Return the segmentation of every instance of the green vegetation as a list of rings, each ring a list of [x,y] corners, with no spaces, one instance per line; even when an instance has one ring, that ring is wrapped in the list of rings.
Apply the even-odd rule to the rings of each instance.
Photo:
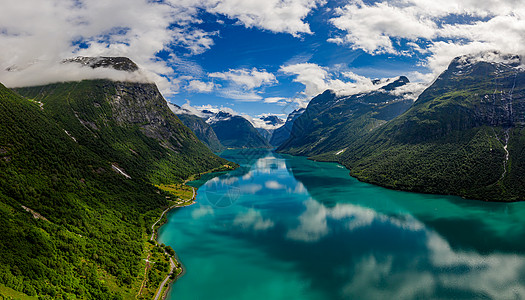
[[[214,155],[173,115],[166,112],[154,86],[113,82],[101,80],[58,84],[35,88],[18,89],[18,92],[44,103],[43,111],[37,103],[22,98],[0,84],[0,193],[0,283],[6,288],[44,299],[132,299],[137,295],[144,279],[144,261],[149,229],[169,203],[166,199],[170,195],[156,188],[153,184],[169,184],[181,182],[192,174],[227,165],[226,161]],[[117,172],[115,166],[124,171],[131,179]],[[152,278],[149,282],[152,286],[157,281]],[[151,294],[142,293],[143,297],[150,298]],[[0,294],[8,296],[3,288]],[[165,269],[159,264],[159,272]]]
[[[192,199],[193,195],[193,191],[192,188],[183,184],[178,183],[176,184],[167,184],[157,185],[156,187],[171,194],[175,197],[175,199],[179,198],[184,199]]]
[[[205,122],[205,120],[197,116],[189,114],[177,114],[178,118],[189,128],[193,131],[200,140],[214,152],[220,152],[226,149],[220,142],[210,125]]]
[[[61,83],[38,87],[21,88],[16,91],[26,97],[44,103],[44,111],[81,144],[92,150],[108,161],[115,162],[133,178],[138,177],[146,179],[155,184],[167,184],[182,181],[191,175],[205,171],[227,163],[226,161],[212,154],[178,118],[170,110],[154,84],[127,83],[104,80],[86,80],[79,82]]]
[[[310,156],[323,155],[315,159],[324,160],[337,160],[337,153],[378,127],[409,109],[413,102],[402,95],[394,95],[389,92],[394,86],[404,85],[409,81],[405,76],[391,83],[380,90],[348,96],[339,96],[331,91],[327,91],[312,99],[304,113],[295,120],[289,139],[279,146],[278,151],[296,155]]]
[[[468,62],[461,58],[453,61],[447,70],[428,88],[423,92],[409,110],[390,121],[375,114],[380,110],[360,115],[356,114],[359,110],[339,103],[328,108],[322,106],[332,101],[329,96],[324,94],[313,100],[304,114],[296,120],[296,124],[305,131],[279,148],[283,152],[307,155],[316,160],[339,162],[350,169],[350,174],[360,180],[395,189],[429,193],[452,194],[470,198],[491,201],[525,201],[525,155],[525,73],[515,65],[483,62]],[[310,107],[321,107],[318,114],[307,112]],[[336,109],[349,120],[341,122]],[[509,154],[507,161],[505,148],[506,144]]]
[[[227,113],[218,112],[219,119],[225,118],[210,125],[223,146],[229,148],[272,148],[268,141],[264,138],[250,122],[241,116],[233,116]]]

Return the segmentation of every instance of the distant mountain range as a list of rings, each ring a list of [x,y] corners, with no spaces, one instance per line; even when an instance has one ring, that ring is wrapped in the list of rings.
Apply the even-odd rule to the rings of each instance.
[[[413,99],[409,98],[410,93],[400,92],[395,92],[397,88],[404,86],[410,82],[405,76],[381,82],[377,82],[377,89],[348,96],[340,96],[329,90],[311,100],[306,110],[294,122],[290,133],[291,137],[281,144],[278,150],[296,155],[312,156],[332,151],[339,151],[371,130],[381,125],[406,111],[413,104]]]
[[[519,56],[490,52],[474,55],[466,55],[455,58],[444,72],[412,103],[403,96],[402,87],[407,80],[402,77],[389,85],[373,92],[345,97],[341,97],[328,90],[311,101],[303,115],[297,119],[293,126],[291,137],[278,148],[280,152],[310,156],[313,160],[338,161],[349,168],[352,176],[364,181],[392,188],[412,191],[445,194],[453,194],[470,198],[494,201],[508,201],[525,200],[525,159],[522,154],[525,148],[525,71]]]
[[[174,105],[174,111],[184,124],[194,131],[200,139],[214,151],[219,151],[228,148],[270,148],[269,140],[272,132],[262,128],[255,128],[253,124],[242,116],[234,115],[224,111],[213,112],[208,110],[204,110],[197,112],[198,116],[194,113]],[[276,124],[283,121],[276,117],[270,116],[262,120],[269,123]],[[210,129],[215,133],[211,134]]]
[[[192,130],[201,141],[206,145],[214,152],[221,152],[227,148],[223,145],[222,145],[214,131],[211,126],[207,123],[205,119],[189,113],[179,113],[183,110],[180,107],[174,104],[169,104],[169,105],[173,112],[177,113],[178,118],[182,121],[182,123]]]
[[[284,125],[274,130],[271,137],[269,141],[271,145],[276,147],[279,146],[289,138],[291,133],[293,124],[295,121],[305,110],[304,108],[300,108],[291,112],[288,116]]]

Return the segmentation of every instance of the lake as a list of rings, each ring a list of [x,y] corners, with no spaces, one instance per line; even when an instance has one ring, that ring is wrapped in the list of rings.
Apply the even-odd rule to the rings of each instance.
[[[168,299],[385,299],[444,298],[465,299],[480,298],[525,299],[525,203],[490,203],[463,199],[458,197],[421,194],[395,191],[360,182],[349,176],[349,171],[338,164],[314,162],[305,158],[278,154],[267,150],[248,149],[224,151],[221,156],[242,165],[239,169],[228,173],[210,175],[189,184],[199,187],[196,204],[169,212],[167,223],[159,230],[159,241],[174,248],[188,272],[172,286]]]

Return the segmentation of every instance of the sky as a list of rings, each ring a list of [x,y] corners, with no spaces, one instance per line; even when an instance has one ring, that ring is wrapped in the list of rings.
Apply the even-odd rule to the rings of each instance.
[[[410,87],[415,91],[421,90],[435,79],[455,56],[492,50],[525,56],[525,2],[521,0],[385,0],[372,1],[352,0],[50,0],[2,0],[0,15],[0,83],[10,87],[15,87],[94,78],[155,82],[166,99],[178,106],[220,108],[254,117],[273,113],[284,118],[293,109],[306,106],[311,98],[327,89],[349,94],[368,90],[373,79],[406,76],[414,83]],[[93,70],[70,64],[61,64],[62,60],[77,56],[126,56],[138,64],[142,70],[133,74],[109,70]]]

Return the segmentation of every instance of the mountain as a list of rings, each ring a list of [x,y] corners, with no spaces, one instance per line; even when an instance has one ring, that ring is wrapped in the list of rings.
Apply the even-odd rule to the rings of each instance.
[[[11,288],[31,296],[38,295],[52,299],[60,298],[115,299],[122,297],[134,298],[144,278],[144,250],[152,246],[145,242],[150,227],[168,205],[167,194],[153,186],[164,183],[180,183],[190,175],[221,167],[229,162],[214,155],[170,110],[154,84],[97,80],[85,80],[80,82],[69,82],[9,90],[0,84],[0,191],[0,275],[0,286],[4,289]],[[149,285],[155,286],[163,278],[148,270]],[[102,58],[98,60],[102,67],[111,67],[111,62]],[[162,270],[165,264],[160,261],[155,270]]]
[[[232,148],[267,148],[271,147],[268,142],[249,121],[242,117],[230,114],[226,112],[220,111],[209,118],[206,122],[210,124],[220,141],[225,147]]]
[[[260,117],[261,120],[265,122],[266,125],[271,126],[277,127],[283,125],[285,122],[277,116],[273,115],[267,115],[269,116]]]
[[[288,116],[286,121],[283,126],[279,127],[280,128],[275,129],[271,136],[270,143],[273,146],[279,146],[290,137],[290,133],[292,129],[293,124],[295,121],[305,110],[304,108],[300,108],[291,112]]]
[[[34,87],[28,87],[15,89],[20,95],[43,103],[44,111],[81,144],[91,149],[104,158],[117,164],[125,170],[130,169],[130,176],[145,178],[156,184],[180,181],[191,175],[223,165],[225,161],[216,156],[196,138],[194,134],[175,116],[154,84],[133,82],[117,82],[109,80],[85,80],[80,82],[66,82]],[[104,67],[111,63],[100,58],[96,61]]]
[[[313,156],[322,154],[336,156],[342,153],[347,146],[378,127],[406,111],[412,105],[413,99],[409,98],[410,94],[398,90],[410,83],[406,77],[402,76],[397,78],[375,82],[377,89],[348,96],[338,95],[332,91],[328,90],[312,99],[305,110],[293,123],[289,138],[278,147],[278,151],[296,155]]]
[[[173,104],[169,104],[170,108],[176,113],[178,118],[182,121],[182,123],[193,131],[199,140],[203,142],[209,148],[214,152],[220,152],[226,149],[220,142],[215,133],[209,124],[202,118],[183,110],[179,107]]]
[[[258,127],[256,128],[261,135],[262,136],[269,142],[275,130],[276,129],[280,127],[284,124],[284,121],[278,117],[274,115],[269,115],[265,116],[258,118],[264,122],[264,123],[263,127]]]
[[[116,298],[131,291],[130,285],[141,285],[137,279],[144,271],[141,261],[141,255],[144,245],[143,234],[168,203],[164,195],[148,182],[136,176],[131,167],[125,170],[134,176],[129,178],[115,172],[112,166],[115,162],[106,160],[78,142],[35,102],[31,102],[0,85],[0,186],[0,234],[2,241],[0,248],[0,283],[7,288],[11,288],[31,296],[38,295],[50,298],[81,298],[104,299]]]
[[[273,131],[273,129],[257,128],[256,129],[261,136],[262,136],[268,143],[271,138]]]
[[[361,180],[397,189],[422,192],[458,195],[469,198],[494,201],[508,201],[525,200],[525,160],[523,156],[525,149],[525,72],[519,56],[490,52],[474,55],[466,55],[455,58],[435,82],[422,93],[412,107],[405,113],[374,131],[359,141],[350,145],[338,160],[351,170],[351,175]]]

